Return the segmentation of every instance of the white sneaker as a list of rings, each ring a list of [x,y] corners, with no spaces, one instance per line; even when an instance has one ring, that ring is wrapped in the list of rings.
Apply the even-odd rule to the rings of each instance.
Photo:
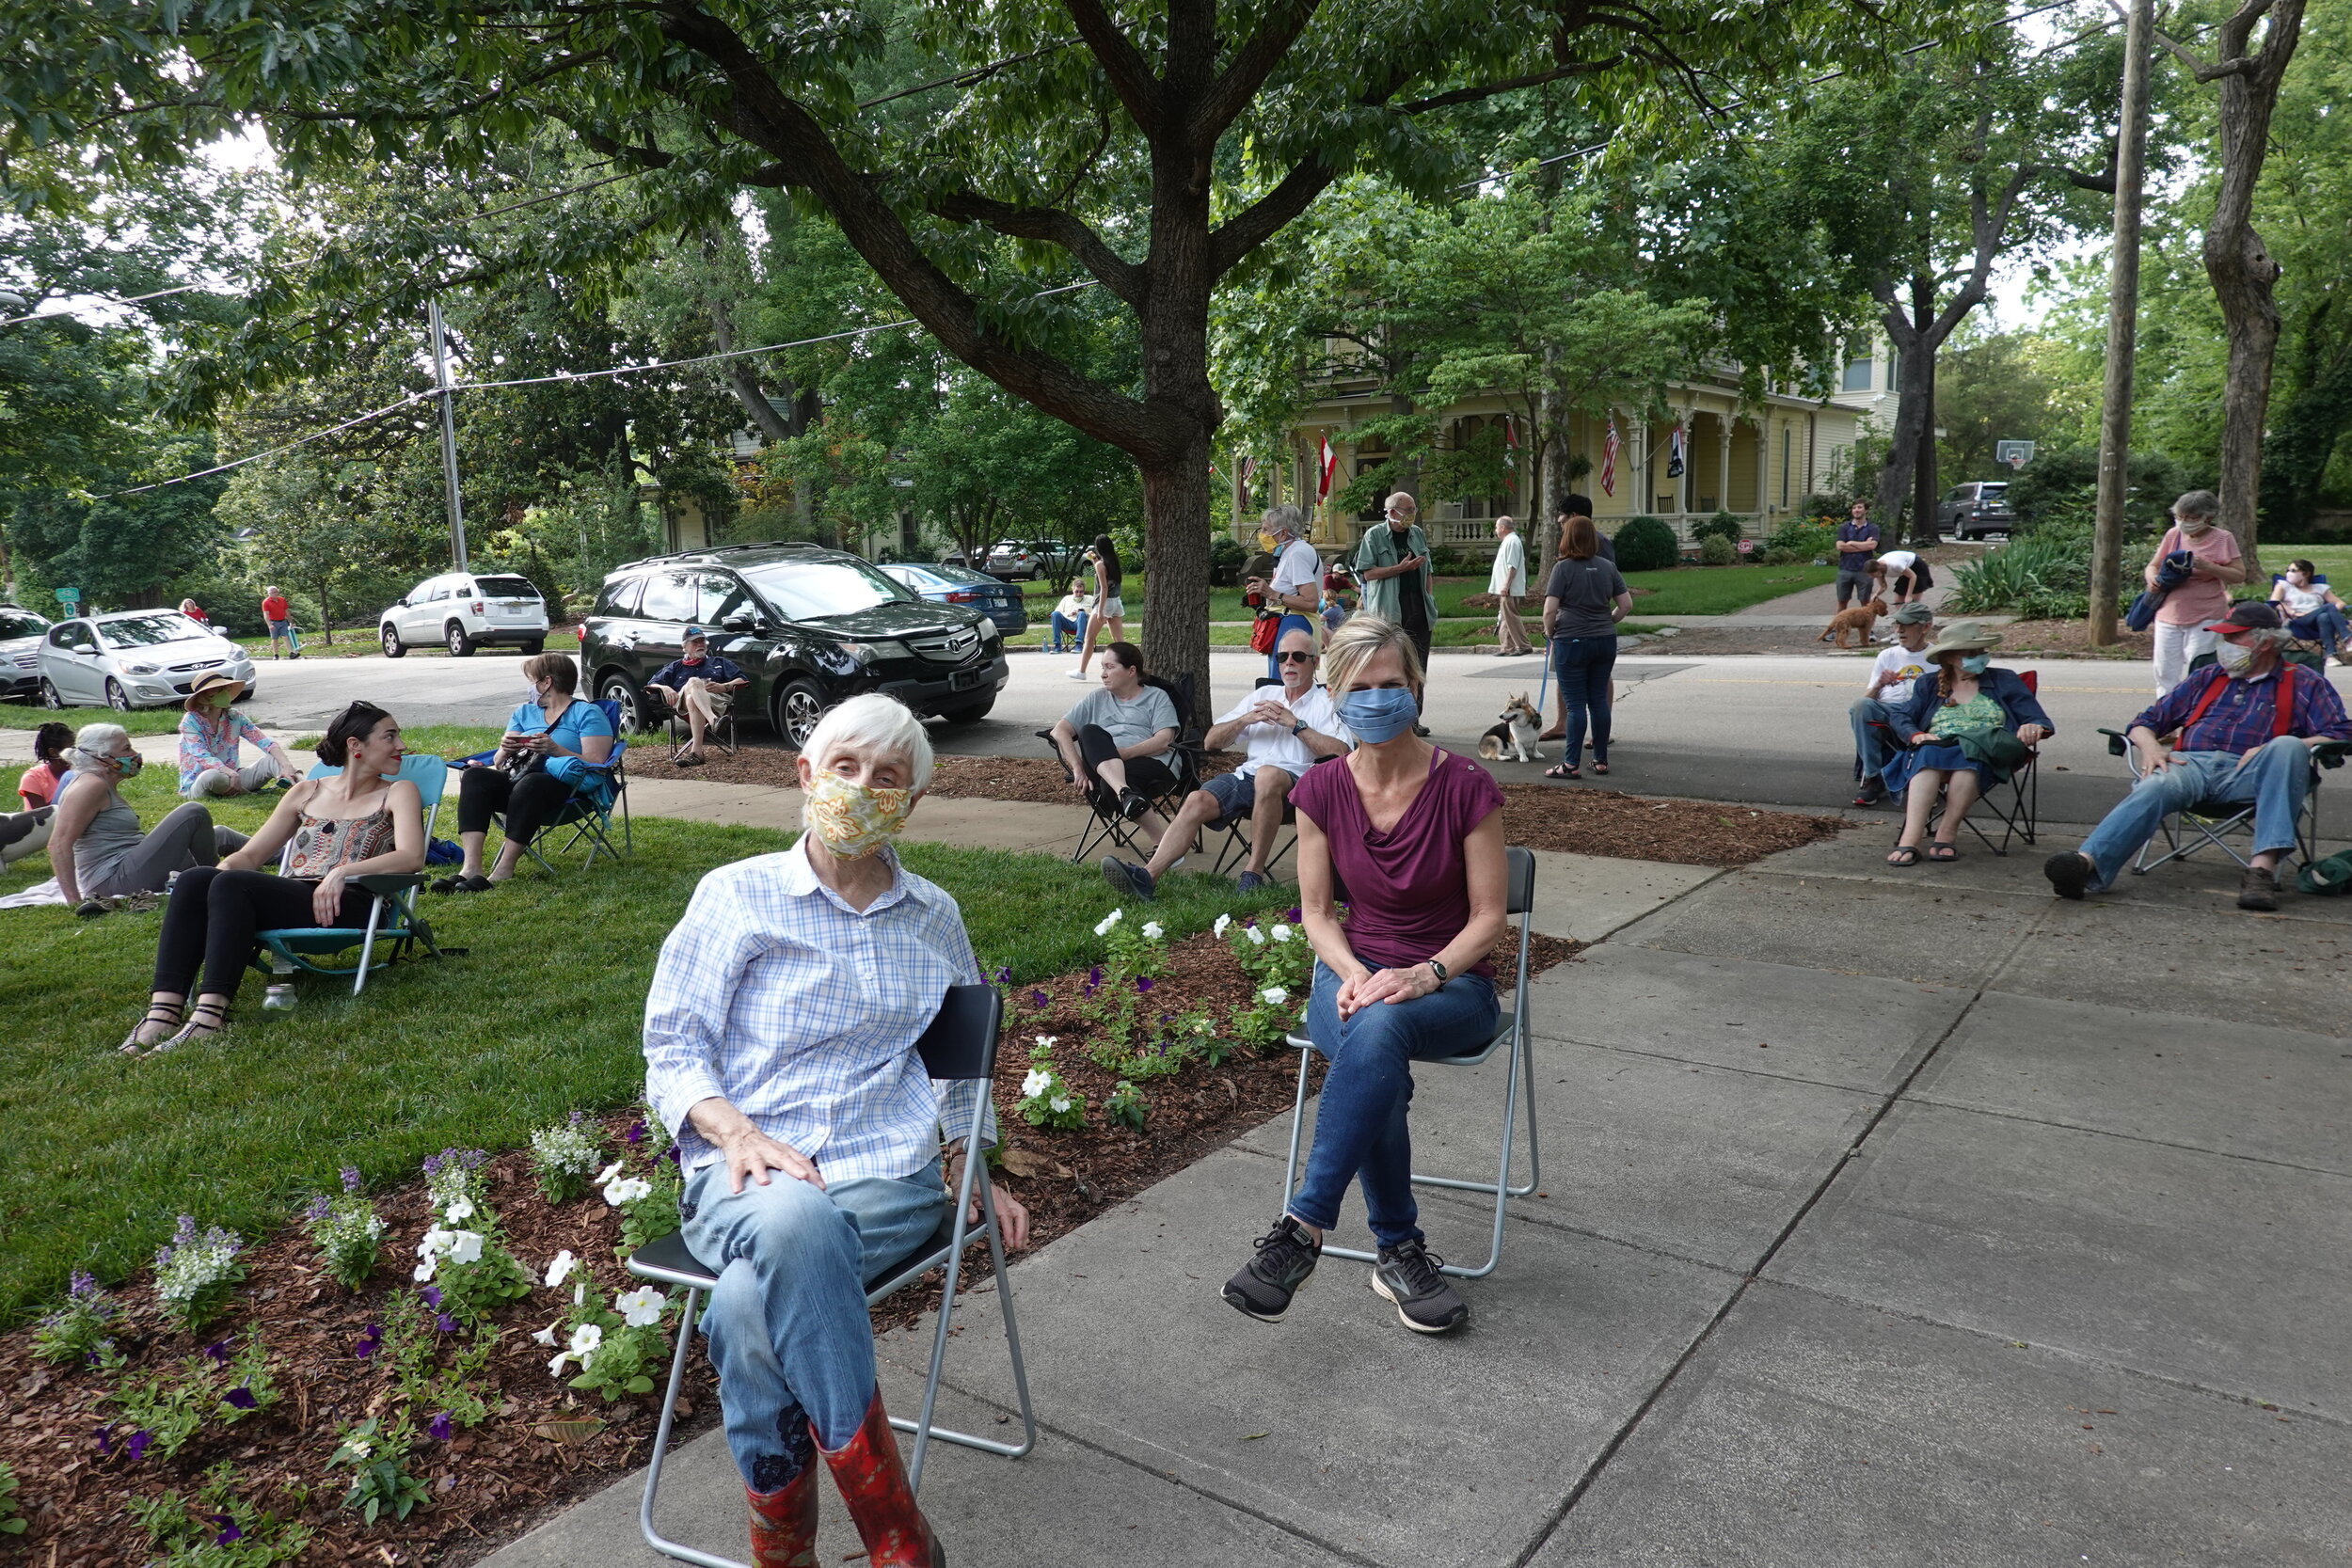
[[[1074,681],[1082,681],[1089,678],[1085,672],[1076,668],[1073,668],[1065,672],[1066,678]]]

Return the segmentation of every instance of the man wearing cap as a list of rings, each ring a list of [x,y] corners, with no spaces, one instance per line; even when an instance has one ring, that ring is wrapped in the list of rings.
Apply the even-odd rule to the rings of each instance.
[[[707,631],[698,626],[688,626],[682,640],[682,657],[663,666],[651,678],[645,691],[658,705],[666,705],[668,711],[684,713],[690,727],[690,738],[674,761],[681,767],[701,766],[707,760],[703,749],[707,733],[729,709],[734,693],[749,683],[739,667],[724,657],[709,653]]]
[[[244,681],[215,671],[193,682],[179,726],[179,793],[185,799],[248,794],[275,781],[281,788],[298,780],[299,772],[287,751],[232,705],[246,690]],[[240,761],[240,740],[250,740],[263,754],[248,764]]]
[[[1871,727],[1874,723],[1893,724],[1911,701],[1915,681],[1932,668],[1924,654],[1931,636],[1932,611],[1926,604],[1907,604],[1893,614],[1897,643],[1880,652],[1866,683],[1866,693],[1851,705],[1849,713],[1862,781],[1852,802],[1857,807],[1874,806],[1887,794],[1882,774],[1888,757],[1883,737]]]
[[[2309,781],[2309,752],[2322,743],[2352,741],[2352,727],[2341,699],[2322,674],[2280,657],[2287,636],[2274,604],[2251,600],[2237,604],[2225,619],[2200,628],[2217,636],[2216,665],[2193,672],[2132,721],[2127,736],[2140,761],[2140,777],[2124,800],[2107,814],[2080,849],[2054,855],[2044,871],[2058,895],[2074,900],[2108,888],[2168,815],[2204,800],[2255,805],[2251,863],[2243,875],[2237,907],[2261,912],[2277,909],[2277,865],[2296,843],[2296,825]]]

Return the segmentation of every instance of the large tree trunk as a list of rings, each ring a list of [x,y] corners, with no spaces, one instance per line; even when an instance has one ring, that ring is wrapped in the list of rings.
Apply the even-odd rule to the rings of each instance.
[[[1883,538],[1900,537],[1899,525],[1924,445],[1931,438],[1933,343],[1902,309],[1889,302],[1882,321],[1899,357],[1897,413],[1886,457],[1877,480],[1874,509]],[[1921,284],[1914,282],[1914,308],[1919,317],[1932,321],[1932,299],[1918,300]]]
[[[1532,499],[1534,511],[1522,532],[1533,547],[1527,550],[1528,571],[1524,596],[1538,600],[1558,557],[1558,531],[1555,522],[1561,499],[1567,493],[1565,483],[1569,461],[1566,439],[1561,433],[1560,400],[1553,372],[1558,355],[1557,347],[1546,346],[1546,384],[1539,393],[1535,428],[1537,468]]]

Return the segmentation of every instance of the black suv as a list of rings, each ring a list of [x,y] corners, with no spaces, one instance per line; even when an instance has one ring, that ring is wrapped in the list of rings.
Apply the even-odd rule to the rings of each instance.
[[[739,664],[751,684],[737,699],[739,714],[765,717],[788,745],[798,750],[828,707],[856,693],[877,691],[898,698],[919,714],[972,722],[988,715],[1009,674],[1000,633],[989,617],[962,607],[926,601],[854,555],[793,543],[727,546],[631,562],[609,575],[579,636],[587,689],[621,705],[625,723],[633,730],[648,712],[643,684],[681,652],[684,627],[698,624],[709,632],[713,651]]]

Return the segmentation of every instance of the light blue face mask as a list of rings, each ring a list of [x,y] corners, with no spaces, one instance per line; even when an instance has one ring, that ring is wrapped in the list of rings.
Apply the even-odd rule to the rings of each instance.
[[[1380,744],[1409,729],[1418,717],[1418,704],[1409,689],[1402,687],[1349,690],[1336,705],[1338,715],[1357,739],[1367,744]]]
[[[1963,673],[1972,676],[1981,675],[1990,666],[1990,653],[1978,653],[1964,657],[1961,663],[1961,669]]]

